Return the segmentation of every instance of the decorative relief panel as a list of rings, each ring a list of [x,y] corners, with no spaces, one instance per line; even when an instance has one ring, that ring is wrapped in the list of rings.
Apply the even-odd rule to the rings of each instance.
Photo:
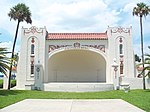
[[[114,33],[121,33],[119,34],[124,33],[129,33],[130,36],[130,28],[117,27],[116,27],[112,29],[111,30],[111,35]]]
[[[53,51],[53,50],[65,47],[72,46],[70,45],[49,45],[49,52]]]
[[[77,43],[72,44],[74,45],[49,45],[49,52],[50,52],[56,49],[63,48],[70,48],[68,47],[73,48],[94,48],[99,50],[103,52],[105,52],[105,45],[84,45],[86,44],[81,45],[81,44],[77,42]]]
[[[26,34],[33,33],[31,34],[37,33],[41,34],[39,33],[43,34],[43,29],[42,28],[38,28],[34,26],[30,27],[32,28],[26,29],[24,31],[24,36]]]
[[[124,55],[120,55],[120,74],[123,74],[124,67],[123,56]]]

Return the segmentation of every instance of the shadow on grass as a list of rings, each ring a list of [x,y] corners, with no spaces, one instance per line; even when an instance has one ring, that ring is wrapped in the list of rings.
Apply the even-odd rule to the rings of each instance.
[[[15,95],[22,94],[22,91],[14,90],[0,90],[0,96],[4,96]]]
[[[146,89],[148,90],[143,90],[146,92],[150,92],[150,89]]]

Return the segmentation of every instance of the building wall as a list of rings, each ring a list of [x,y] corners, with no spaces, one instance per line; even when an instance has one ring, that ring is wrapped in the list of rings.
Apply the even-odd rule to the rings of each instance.
[[[128,83],[129,84],[131,89],[143,89],[143,78],[133,78],[123,77],[122,79],[122,83]],[[145,78],[145,82],[147,90],[148,89],[150,89],[150,78]]]
[[[107,31],[108,37],[108,49],[109,49],[108,53],[109,63],[110,61],[109,66],[109,68],[111,68],[111,73],[112,75],[114,74],[113,71],[112,67],[111,67],[113,62],[113,60],[115,57],[119,66],[117,71],[119,75],[121,75],[125,77],[128,77],[133,78],[135,73],[134,58],[132,39],[132,27],[127,28],[119,27],[108,27]],[[119,46],[121,43],[123,47],[123,54],[120,54],[119,49],[120,51]],[[120,68],[121,60],[123,64],[123,74],[121,74]],[[110,76],[112,77],[114,76],[112,76]]]
[[[31,74],[31,62],[32,60],[34,65],[38,63],[38,60],[42,65],[44,70],[45,64],[45,42],[46,32],[46,28],[37,28],[33,26],[34,27],[28,28],[30,29],[24,28],[22,28],[21,33],[21,46],[19,60],[18,64],[17,83],[17,88],[20,89],[31,89],[31,85],[35,84],[34,83],[34,74],[35,73]],[[34,54],[31,54],[31,44],[34,44]]]
[[[86,54],[86,49],[90,55],[84,58],[91,59],[90,62],[94,65],[95,62],[97,67],[98,66],[102,66],[106,64],[106,68],[101,68],[106,70],[102,73],[107,75],[104,79],[106,78],[106,83],[113,83],[114,79],[114,70],[112,66],[113,60],[115,57],[117,60],[117,62],[120,66],[121,60],[123,63],[123,72],[121,75],[124,75],[125,77],[132,78],[134,77],[134,62],[132,44],[132,28],[112,27],[108,27],[107,32],[108,40],[54,40],[46,40],[47,33],[46,28],[40,28],[32,27],[28,29],[26,28],[22,28],[21,46],[20,55],[18,66],[17,81],[17,88],[22,89],[31,89],[31,85],[35,84],[34,83],[34,75],[36,74],[31,74],[31,66],[32,60],[34,65],[38,63],[42,65],[43,69],[43,78],[42,78],[44,83],[47,83],[51,81],[55,81],[54,76],[50,76],[55,73],[51,73],[52,69],[56,69],[59,64],[59,63],[65,64],[65,62],[63,63],[64,59],[61,59],[61,56],[65,56],[67,54],[67,50],[72,50],[73,52],[77,49],[81,51],[81,52],[76,53],[80,56],[80,61],[78,62],[82,61],[82,52]],[[31,55],[31,44],[35,44],[35,53]],[[123,46],[123,52],[124,53],[120,54],[119,49],[119,45],[122,44]],[[99,57],[98,61],[94,60],[94,64],[92,61],[92,56],[89,56],[93,54],[93,58],[95,58]],[[117,74],[121,74],[120,67],[119,66],[118,68]],[[90,74],[86,80],[88,82],[91,76],[90,77]],[[100,45],[100,49],[99,47],[92,47],[96,45],[96,46]],[[69,61],[73,60],[75,62],[72,57]],[[56,61],[60,58],[60,62]],[[62,77],[60,79],[66,80]],[[55,55],[58,54],[56,59]],[[69,67],[68,64],[67,66],[63,66],[65,67]],[[90,79],[94,81],[96,80],[94,79]],[[78,74],[81,75],[81,72]],[[33,43],[33,39],[34,37],[34,41]],[[76,81],[80,81],[79,79]],[[56,62],[57,64],[53,63]],[[61,75],[64,76],[65,78],[65,75]],[[104,61],[105,59],[106,63]],[[100,78],[99,81],[101,81]],[[54,56],[55,58],[52,57]],[[97,64],[100,63],[102,64]]]

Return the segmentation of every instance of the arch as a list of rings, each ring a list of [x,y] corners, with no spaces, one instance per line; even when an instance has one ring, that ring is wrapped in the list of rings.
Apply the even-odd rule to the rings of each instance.
[[[73,48],[69,49],[61,48],[62,49],[58,49],[50,53],[49,52],[48,69],[48,82],[106,82],[106,56],[104,53],[92,48],[86,49],[77,48]]]
[[[65,48],[60,48],[55,50],[51,52],[50,52],[48,57],[51,58],[52,56],[57,54],[58,53],[70,50],[86,50],[96,53],[100,55],[102,55],[106,62],[107,58],[106,54],[102,51],[99,50],[95,48],[86,47],[82,48],[69,48],[63,47]]]

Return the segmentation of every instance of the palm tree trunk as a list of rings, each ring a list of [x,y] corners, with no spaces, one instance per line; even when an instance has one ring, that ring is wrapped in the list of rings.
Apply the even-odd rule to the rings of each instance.
[[[140,20],[141,34],[141,45],[142,59],[142,64],[144,70],[144,55],[143,42],[143,31],[142,20],[142,16],[140,16]],[[145,72],[143,72],[143,89],[145,90],[146,89],[145,80]]]
[[[8,78],[8,90],[10,90],[11,86],[11,76],[12,68],[13,60],[12,60],[14,57],[14,52],[16,43],[17,37],[19,26],[20,21],[18,20],[16,31],[15,38],[14,40],[12,52],[11,56],[11,60],[9,73]]]

